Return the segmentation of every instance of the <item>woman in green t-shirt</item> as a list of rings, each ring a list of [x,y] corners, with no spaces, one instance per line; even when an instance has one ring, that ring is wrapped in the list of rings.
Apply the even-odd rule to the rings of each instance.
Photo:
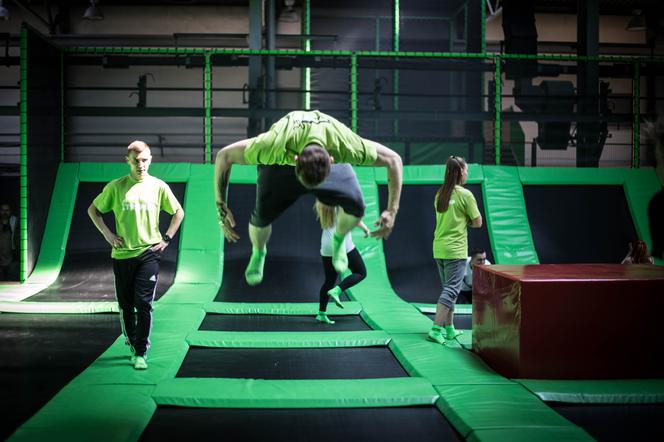
[[[444,345],[445,339],[452,340],[462,332],[454,330],[453,320],[454,306],[460,291],[463,278],[465,274],[466,258],[468,253],[467,226],[478,228],[482,226],[482,218],[479,212],[476,201],[472,193],[463,187],[466,182],[468,174],[468,168],[464,158],[452,156],[447,161],[444,182],[436,194],[434,205],[436,212],[436,226],[433,243],[433,255],[437,265],[443,288],[437,304],[436,313],[433,326],[428,335],[428,339]]]

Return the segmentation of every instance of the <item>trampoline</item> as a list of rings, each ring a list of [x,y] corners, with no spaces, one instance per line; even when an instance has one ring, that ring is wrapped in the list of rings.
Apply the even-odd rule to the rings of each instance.
[[[603,441],[648,440],[664,440],[664,427],[660,424],[664,418],[664,404],[615,404],[609,405],[587,404],[548,403],[556,412],[583,428],[592,436],[598,440]]]
[[[199,330],[216,331],[262,331],[266,332],[277,331],[328,331],[332,332],[343,331],[370,330],[371,328],[363,321],[359,315],[340,315],[334,317],[335,324],[331,325],[320,323],[311,316],[287,315],[231,315],[207,314],[199,329]]]
[[[63,265],[56,282],[43,291],[26,299],[27,302],[115,301],[114,279],[110,254],[110,248],[89,218],[87,210],[91,202],[103,189],[106,183],[96,182],[81,182],[79,184]],[[178,233],[162,256],[160,271],[155,299],[159,299],[173,283],[176,268],[180,236]],[[169,185],[180,203],[184,205],[185,183],[171,183]],[[171,216],[162,211],[160,215],[160,232],[166,232]],[[105,223],[115,232],[115,222],[112,212],[104,215]]]
[[[379,440],[385,442],[400,442],[408,440],[434,440],[440,442],[463,440],[443,415],[434,407],[355,408],[351,409],[337,408],[323,409],[220,409],[180,408],[160,406],[145,430],[140,440],[145,441],[162,441],[166,438],[182,438],[194,440],[214,440],[222,434],[233,440],[254,441],[280,440],[330,442],[344,440]]]
[[[191,347],[176,377],[211,378],[287,379],[357,379],[388,378],[408,376],[399,363],[387,347],[281,349],[283,348],[259,349],[228,349]]]
[[[620,263],[627,253],[628,242],[638,238],[622,185],[525,185],[523,189],[527,212],[535,248],[541,264],[566,263]]]
[[[402,190],[400,212],[391,236],[383,244],[389,278],[394,290],[403,300],[414,303],[436,303],[442,287],[436,265],[432,255],[432,245],[435,226],[434,197],[440,185],[404,185]],[[480,229],[468,229],[468,239],[469,251],[476,248],[482,248],[486,251],[488,260],[494,262],[487,230],[485,222]],[[485,218],[481,184],[469,184],[465,186],[476,198],[481,215]],[[387,186],[381,185],[379,189],[380,204],[383,208],[387,203]],[[406,249],[410,253],[402,253]]]
[[[320,287],[325,279],[320,256],[320,246],[321,228],[316,219],[313,207],[315,199],[311,194],[302,196],[273,223],[271,238],[267,245],[267,254],[263,282],[256,286],[249,286],[244,279],[244,273],[251,250],[251,244],[248,237],[247,228],[256,197],[256,185],[231,184],[228,194],[228,203],[236,220],[236,229],[242,238],[236,243],[226,242],[224,246],[224,273],[221,286],[215,301],[238,302],[318,302]],[[344,293],[342,300],[349,300]]]

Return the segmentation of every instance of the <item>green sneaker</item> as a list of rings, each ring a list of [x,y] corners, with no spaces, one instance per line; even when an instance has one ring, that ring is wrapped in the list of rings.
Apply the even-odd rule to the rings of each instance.
[[[332,247],[333,245],[333,254],[332,259],[335,270],[340,274],[344,272],[348,269],[348,260],[345,248],[345,243],[344,238],[338,238],[335,232],[333,235]]]
[[[321,313],[319,312],[316,317],[315,319],[320,322],[328,324],[335,324],[335,321],[332,320],[328,318],[328,317],[325,313]]]
[[[445,329],[445,339],[449,340],[453,340],[457,338],[459,336],[463,334],[463,331],[454,329],[454,326],[446,326]]]
[[[258,285],[262,282],[266,253],[265,249],[262,251],[252,251],[252,253],[247,267],[245,273],[245,278],[247,283],[252,286]]]
[[[134,367],[134,369],[139,370],[144,370],[148,368],[148,366],[145,357],[141,356],[135,356]]]
[[[446,345],[445,339],[444,338],[442,334],[438,331],[430,330],[427,336],[428,341],[429,340],[435,342],[442,345]]]
[[[343,309],[344,307],[342,303],[339,298],[342,293],[342,291],[340,287],[336,286],[327,292],[328,296],[332,299],[339,308]]]

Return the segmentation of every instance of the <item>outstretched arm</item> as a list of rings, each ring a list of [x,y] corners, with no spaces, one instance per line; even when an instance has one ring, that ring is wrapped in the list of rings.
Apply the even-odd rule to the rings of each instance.
[[[387,168],[388,172],[388,206],[386,210],[381,213],[380,217],[374,225],[379,228],[372,233],[373,238],[374,237],[387,239],[392,231],[399,206],[402,184],[403,166],[401,158],[397,153],[385,146],[378,144],[377,149],[377,158],[373,166],[382,166]]]
[[[232,242],[236,242],[240,237],[234,229],[235,223],[232,213],[227,205],[226,196],[230,177],[231,169],[233,164],[245,164],[244,157],[244,152],[250,140],[251,139],[245,139],[229,145],[223,148],[217,153],[215,161],[214,184],[215,195],[220,224],[224,232],[226,239]]]

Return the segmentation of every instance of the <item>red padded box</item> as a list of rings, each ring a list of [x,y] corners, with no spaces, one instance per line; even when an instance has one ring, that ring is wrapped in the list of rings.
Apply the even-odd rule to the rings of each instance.
[[[650,265],[586,264],[552,264],[548,265],[502,265],[478,266],[473,276],[473,350],[498,373],[511,378],[579,379],[664,378],[664,366],[659,359],[664,348],[664,268]]]

